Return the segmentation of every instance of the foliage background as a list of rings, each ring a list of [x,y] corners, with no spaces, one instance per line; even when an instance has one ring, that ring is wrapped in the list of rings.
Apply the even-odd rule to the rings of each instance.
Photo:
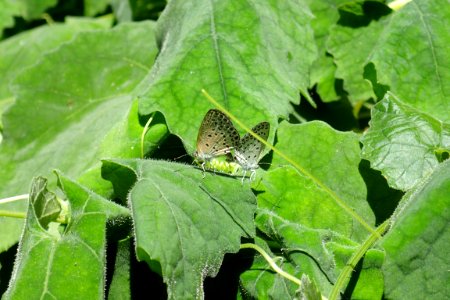
[[[378,299],[383,297],[442,299],[450,295],[447,247],[450,242],[448,227],[450,194],[449,135],[450,6],[447,0],[415,0],[407,3],[376,1],[169,1],[28,1],[0,0],[0,75],[0,130],[0,198],[30,193],[30,201],[0,202],[0,291],[5,299],[37,298],[42,296],[135,299],[143,289],[157,298],[198,298],[222,295],[227,298],[271,298],[317,297],[317,291],[326,297]],[[203,174],[181,155],[193,152],[199,125],[206,111],[214,106],[200,92],[204,88],[229,112],[248,127],[266,119],[272,126],[269,142],[276,150],[267,149],[256,180],[242,184],[239,177]],[[302,288],[274,272],[256,251],[240,248],[249,241],[266,250],[285,271],[303,280]],[[145,124],[152,120],[142,145],[140,140]]]

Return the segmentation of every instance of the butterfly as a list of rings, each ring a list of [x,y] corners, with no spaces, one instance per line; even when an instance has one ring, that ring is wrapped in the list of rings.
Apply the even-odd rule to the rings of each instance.
[[[243,137],[235,149],[234,156],[235,161],[239,164],[244,172],[242,183],[247,172],[247,171],[251,171],[250,180],[254,179],[256,175],[256,169],[259,167],[258,164],[262,150],[264,149],[264,144],[249,133],[246,133]],[[267,140],[270,130],[270,123],[266,122],[261,122],[251,129],[251,130],[263,139]]]
[[[218,109],[210,109],[206,114],[202,122],[198,132],[196,150],[193,154],[195,161],[202,164],[201,165],[204,172],[206,162],[210,162],[215,157],[228,154],[238,145],[240,139],[240,135],[228,117]]]

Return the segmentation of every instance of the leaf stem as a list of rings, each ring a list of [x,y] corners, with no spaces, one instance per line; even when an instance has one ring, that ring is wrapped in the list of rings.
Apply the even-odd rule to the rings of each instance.
[[[5,203],[18,201],[21,200],[27,200],[29,196],[29,194],[21,194],[23,195],[19,195],[11,197],[0,199],[0,205]]]
[[[226,114],[231,119],[243,129],[269,148],[275,153],[284,159],[297,169],[300,172],[311,179],[317,185],[324,190],[335,200],[337,204],[356,220],[371,233],[376,235],[380,238],[382,237],[363,219],[357,214],[340,199],[338,195],[327,186],[314,176],[305,169],[303,168],[292,159],[276,148],[275,148],[261,137],[255,133],[227,110],[219,103],[206,92],[203,88],[201,91],[206,98],[214,105]]]
[[[0,210],[0,216],[3,217],[7,217],[16,218],[25,219],[26,217],[26,213],[22,212],[17,212],[4,210]]]
[[[353,254],[348,261],[346,265],[341,272],[328,298],[331,300],[339,299],[339,295],[341,290],[343,290],[351,276],[353,270],[357,264],[365,254],[380,238],[387,230],[390,223],[390,218],[383,223],[376,229],[376,234],[371,234],[360,246]]]
[[[260,253],[266,260],[269,264],[273,270],[281,276],[295,283],[300,287],[301,287],[302,283],[299,279],[292,275],[282,270],[274,261],[262,248],[257,245],[250,243],[244,243],[246,244],[241,244],[240,248],[242,249],[249,248],[253,249]]]
[[[150,124],[151,123],[153,119],[154,113],[152,113],[150,117],[146,123],[144,127],[142,132],[140,141],[141,151],[141,159],[145,158],[144,157],[144,140],[145,136],[148,131]]]

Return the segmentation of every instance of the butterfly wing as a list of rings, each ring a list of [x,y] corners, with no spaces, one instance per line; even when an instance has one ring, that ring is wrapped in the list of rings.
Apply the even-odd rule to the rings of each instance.
[[[233,125],[230,119],[222,112],[216,109],[212,109],[208,111],[203,120],[200,127],[197,139],[197,157],[203,160],[208,160],[214,157],[230,153],[232,149],[238,145],[240,137],[238,132]]]
[[[257,169],[258,167],[258,163],[261,153],[264,148],[264,144],[257,139],[253,136],[247,132],[241,140],[235,151],[235,158],[244,170]],[[266,122],[261,122],[251,129],[251,130],[265,140],[267,140],[270,130],[270,123]]]

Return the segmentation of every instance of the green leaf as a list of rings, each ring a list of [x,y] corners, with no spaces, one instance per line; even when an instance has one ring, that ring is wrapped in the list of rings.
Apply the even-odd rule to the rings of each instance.
[[[251,127],[264,120],[269,120],[275,129],[279,116],[286,117],[293,111],[291,103],[299,103],[299,90],[306,95],[309,84],[309,69],[316,56],[315,45],[309,22],[311,15],[306,6],[298,1],[253,2],[231,1],[170,1],[158,22],[157,35],[161,49],[154,67],[140,87],[140,113],[148,114],[156,110],[161,111],[166,118],[171,132],[180,136],[190,149],[194,149],[194,143],[198,127],[204,115],[212,106],[200,92],[204,88],[228,110]]]
[[[3,9],[0,9],[0,37],[2,36],[4,28],[12,27],[14,24],[14,16],[16,16],[20,14],[21,7],[20,2],[13,0],[0,0],[0,7]]]
[[[94,16],[105,11],[110,1],[111,0],[84,0],[84,12],[86,16]]]
[[[98,29],[106,29],[106,27],[102,27],[97,20],[77,18],[70,18],[71,21],[67,24],[56,24],[41,26],[10,38],[0,43],[0,57],[3,57],[0,61],[0,73],[3,77],[0,83],[0,112],[3,112],[14,100],[14,94],[11,88],[11,84],[18,74],[35,63],[41,58],[43,54],[52,51],[61,46],[61,44],[70,40],[79,32],[84,31]]]
[[[21,0],[21,16],[28,20],[36,19],[42,17],[42,14],[48,9],[56,5],[58,1],[56,0]]]
[[[348,93],[348,99],[354,104],[360,101],[365,101],[371,98],[376,99],[372,86],[369,81],[364,78],[364,68],[370,61],[370,56],[373,51],[377,51],[381,46],[378,42],[384,30],[389,30],[387,17],[378,20],[381,16],[386,14],[386,8],[381,4],[377,3],[372,11],[365,10],[361,5],[346,6],[343,8],[346,13],[341,12],[341,18],[338,24],[333,27],[330,31],[327,46],[328,52],[332,54],[337,68],[335,76],[344,80],[344,88]],[[363,14],[353,15],[358,11]],[[375,18],[372,14],[376,14]]]
[[[126,300],[131,299],[130,274],[130,266],[131,254],[132,242],[131,238],[127,238],[118,242],[117,250],[113,273],[111,283],[109,287],[108,299],[113,300],[117,299],[120,300]]]
[[[387,94],[383,100],[372,108],[372,118],[369,129],[361,139],[363,145],[362,156],[371,162],[371,167],[381,171],[386,178],[390,186],[405,191],[413,187],[423,178],[429,175],[438,165],[442,159],[442,154],[450,152],[450,125],[442,122],[403,103],[391,94]]]
[[[114,158],[137,158],[141,157],[141,150],[144,155],[151,155],[167,137],[169,134],[167,126],[163,117],[160,113],[156,113],[149,118],[152,118],[150,125],[141,145],[141,138],[144,128],[140,123],[138,112],[138,104],[137,100],[133,100],[131,107],[129,109],[128,114],[107,133],[99,147],[97,157]],[[100,162],[83,174],[79,179],[80,183],[84,184],[100,195],[108,198],[113,197],[113,192],[111,182],[101,179],[101,164]],[[122,200],[126,200],[126,197],[121,197]]]
[[[358,244],[330,229],[316,229],[303,225],[301,221],[291,222],[273,212],[266,209],[259,209],[256,221],[258,227],[272,242],[272,249],[280,249],[279,257],[272,256],[277,264],[287,272],[298,278],[307,275],[320,289],[321,293],[328,294],[338,275],[346,266],[349,259],[358,248]],[[246,292],[257,298],[267,298],[267,294],[276,299],[293,298],[294,293],[300,292],[307,287],[303,286],[298,292],[298,286],[275,273],[271,269],[264,261],[258,259],[253,262],[252,267],[241,276],[241,282]],[[359,280],[365,284],[357,285],[351,293],[352,297],[359,298],[355,295],[373,295],[369,298],[381,298],[383,291],[383,280],[380,269],[385,255],[380,250],[370,249],[365,256],[362,269],[358,273]],[[283,281],[285,291],[280,291],[280,286]]]
[[[125,217],[129,215],[129,210],[100,197],[62,175],[58,175],[60,188],[66,196],[70,204],[71,214],[70,221],[65,229],[61,227],[52,231],[45,230],[41,225],[32,202],[29,203],[26,225],[23,235],[20,241],[17,258],[9,288],[4,296],[5,299],[33,299],[50,297],[57,298],[104,299],[104,282],[106,234],[106,222],[108,218],[119,217]],[[42,187],[42,182],[38,179],[32,187],[30,194],[36,195],[35,191]]]
[[[111,160],[104,162],[103,174],[106,178],[116,182],[115,186],[122,184],[122,178],[117,176],[117,171],[125,177],[133,177],[132,172],[137,180],[129,192],[129,201],[133,216],[137,259],[146,261],[152,269],[161,273],[167,286],[169,299],[184,299],[203,298],[202,281],[207,276],[216,276],[225,253],[234,253],[238,251],[241,237],[253,237],[255,232],[253,221],[255,209],[255,199],[248,186],[241,185],[240,179],[207,173],[203,179],[201,170],[185,165],[161,161],[141,160]]]
[[[419,110],[430,114],[445,121],[450,120],[449,113],[441,108],[447,105],[450,92],[450,87],[444,83],[450,81],[450,60],[447,54],[450,50],[450,35],[448,31],[450,16],[450,8],[446,0],[413,0],[397,11],[393,12],[388,16],[378,19],[387,13],[381,4],[377,4],[379,15],[374,14],[374,10],[365,9],[365,22],[373,21],[368,25],[355,28],[345,24],[334,28],[328,42],[328,49],[334,57],[337,67],[336,76],[344,79],[344,87],[349,93],[349,98],[353,103],[371,98],[377,99],[371,86],[379,84],[387,85],[390,91],[397,95]],[[375,65],[375,74],[364,74],[371,69],[366,69],[371,63]],[[372,84],[366,80],[367,76],[371,78]]]
[[[148,71],[156,54],[156,45],[151,38],[154,24],[149,22],[120,25],[109,31],[82,32],[69,42],[50,53],[43,55],[37,64],[27,69],[14,81],[17,101],[4,115],[4,139],[0,147],[0,160],[2,164],[0,171],[0,179],[2,186],[0,197],[7,197],[24,193],[32,177],[41,174],[48,174],[55,166],[73,177],[79,176],[99,161],[98,150],[100,142],[111,128],[128,116],[128,110],[132,101],[130,93],[142,79]],[[8,248],[18,240],[23,222],[15,220],[0,218],[0,227],[9,229],[0,231],[0,249]],[[2,205],[2,209],[24,211],[27,205],[16,202]]]
[[[302,275],[301,279],[302,285],[301,289],[297,292],[297,299],[314,300],[320,300],[323,298],[322,297],[314,282],[311,281],[307,275]]]
[[[38,177],[33,180],[29,198],[31,202],[35,216],[39,223],[44,229],[48,229],[48,224],[51,222],[56,222],[57,218],[61,212],[62,208],[55,194],[47,190],[47,179],[42,177]]]
[[[317,85],[317,91],[324,102],[328,102],[338,100],[339,96],[336,92],[335,87],[335,73],[336,67],[332,58],[326,54],[326,42],[329,36],[330,28],[336,23],[339,18],[337,7],[341,4],[347,2],[347,0],[319,1],[313,0],[307,0],[309,6],[315,17],[311,22],[311,25],[314,30],[315,40],[318,50],[318,57],[311,69],[311,86]]]
[[[258,255],[253,260],[252,266],[247,270],[241,274],[240,278],[241,292],[244,296],[250,296],[257,299],[293,299],[299,286],[281,276],[277,276],[275,272],[269,267],[266,260],[262,256]],[[300,269],[296,268],[289,261],[284,259],[281,257],[276,257],[275,262],[282,270],[298,278],[301,276]],[[269,247],[265,241],[260,238],[256,238],[255,243],[274,259],[275,254],[271,252]]]
[[[283,217],[296,222],[301,218],[302,224],[315,228],[330,228],[356,241],[360,241],[365,238],[374,221],[374,215],[366,200],[367,196],[366,186],[359,172],[360,155],[358,136],[353,133],[336,131],[323,122],[314,121],[305,124],[295,125],[284,122],[280,124],[277,134],[278,141],[275,147],[289,157],[304,170],[302,174],[290,168],[278,169],[273,169],[263,176],[262,185],[256,188],[264,193],[258,196],[260,207],[277,210]],[[272,168],[287,163],[283,158],[274,154]]]
[[[400,298],[431,299],[445,299],[450,293],[450,273],[448,269],[450,262],[448,254],[448,246],[450,242],[450,234],[448,227],[450,220],[450,161],[446,161],[436,168],[430,176],[415,188],[407,193],[392,220],[393,226],[381,242],[386,251],[386,261],[383,267],[383,271],[385,278],[385,296],[391,299]]]
[[[376,41],[378,45],[370,58],[376,66],[379,83],[390,86],[390,90],[415,108],[431,115],[446,122],[450,122],[450,115],[444,107],[448,107],[448,100],[450,96],[450,58],[448,54],[450,50],[450,33],[448,29],[450,25],[450,6],[447,0],[413,0],[397,12],[393,13],[388,25]]]

